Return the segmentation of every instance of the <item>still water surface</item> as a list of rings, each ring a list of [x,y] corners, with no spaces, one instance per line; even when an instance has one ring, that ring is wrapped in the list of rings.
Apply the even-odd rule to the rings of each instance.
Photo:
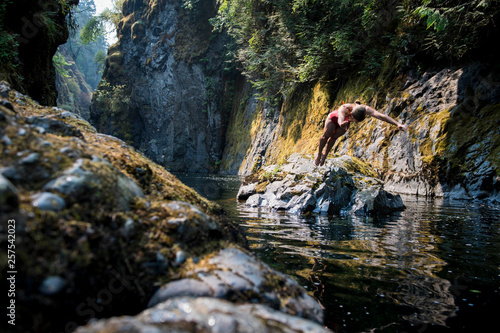
[[[500,317],[500,207],[460,201],[425,200],[414,197],[403,197],[407,210],[385,217],[325,217],[321,216],[303,217],[246,207],[235,199],[241,180],[235,176],[177,175],[181,180],[209,199],[217,202],[226,210],[229,217],[240,224],[246,232],[253,252],[269,265],[295,279],[318,300],[325,310],[325,325],[337,332],[489,332],[497,330]]]

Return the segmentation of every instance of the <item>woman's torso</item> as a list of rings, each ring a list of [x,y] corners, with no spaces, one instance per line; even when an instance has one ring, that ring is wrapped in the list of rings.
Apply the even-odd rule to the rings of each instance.
[[[333,121],[336,126],[339,126],[338,117],[338,110],[335,110],[329,114],[329,118]],[[346,116],[344,120],[350,123],[351,122],[349,118],[349,116]]]

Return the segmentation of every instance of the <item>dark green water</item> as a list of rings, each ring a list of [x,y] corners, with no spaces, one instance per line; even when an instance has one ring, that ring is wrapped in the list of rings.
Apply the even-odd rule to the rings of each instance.
[[[246,207],[235,199],[240,183],[238,177],[226,176],[176,175],[184,182],[209,199],[218,202],[227,212],[229,217],[245,228],[253,252],[271,266],[295,279],[321,303],[325,310],[325,324],[336,332],[489,332],[499,324],[500,312],[500,207],[460,201],[427,200],[403,197],[407,210],[387,217],[300,217]]]

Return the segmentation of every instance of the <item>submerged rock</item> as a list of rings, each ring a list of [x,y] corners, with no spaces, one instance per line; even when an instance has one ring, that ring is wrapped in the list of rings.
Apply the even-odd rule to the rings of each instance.
[[[377,173],[367,165],[359,160],[348,156],[344,156],[327,160],[324,166],[320,167],[315,166],[311,157],[294,153],[282,167],[270,166],[265,168],[259,177],[251,176],[256,182],[244,185],[240,188],[238,199],[247,199],[245,204],[255,207],[265,207],[275,210],[283,210],[295,214],[314,213],[331,215],[332,214],[349,214],[364,215],[381,213],[385,214],[405,209],[401,196],[392,194],[384,190],[382,181],[377,177]]]

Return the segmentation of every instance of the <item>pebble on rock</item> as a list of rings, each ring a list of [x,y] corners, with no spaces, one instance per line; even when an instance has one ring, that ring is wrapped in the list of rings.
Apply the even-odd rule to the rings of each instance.
[[[33,202],[33,206],[41,210],[49,211],[53,211],[57,212],[60,211],[66,207],[66,203],[64,199],[55,194],[48,192],[41,192],[43,193],[36,194],[32,196]]]

